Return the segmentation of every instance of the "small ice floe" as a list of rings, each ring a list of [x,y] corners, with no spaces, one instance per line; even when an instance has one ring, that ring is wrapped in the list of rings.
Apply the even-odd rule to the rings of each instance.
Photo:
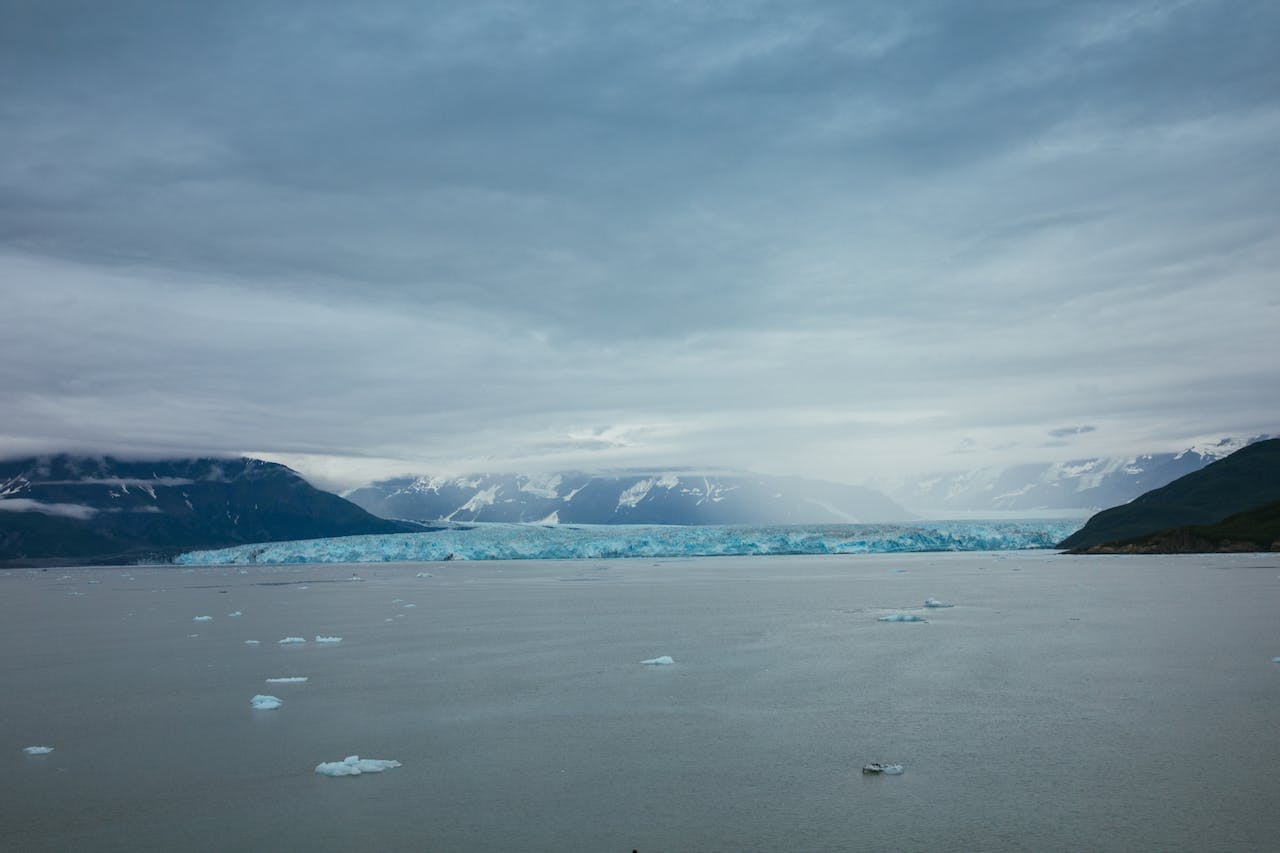
[[[354,755],[337,762],[325,762],[316,766],[315,770],[317,774],[334,777],[351,776],[361,775],[365,773],[379,773],[389,769],[401,766],[401,762],[394,760],[362,759],[358,756]]]
[[[193,617],[192,621],[197,622],[201,622],[212,621],[213,617],[208,615],[199,616]]]
[[[283,703],[279,698],[268,695],[259,694],[252,697],[251,704],[254,709],[261,710],[274,710],[280,708]]]
[[[290,676],[292,677],[283,677],[267,678],[265,682],[276,684],[303,683],[308,682],[308,677]]]
[[[315,642],[321,644],[336,644],[342,642],[343,638],[341,637],[333,636],[325,637],[327,636],[315,635]]]
[[[1273,657],[1272,662],[1272,663],[1276,664],[1280,664],[1280,657]]]
[[[364,579],[357,574],[358,573],[353,572],[349,580],[352,581],[363,581]]]
[[[242,616],[242,612],[238,610],[228,614],[229,617],[238,617]]]
[[[23,749],[23,752],[29,755],[43,755],[51,753],[55,748],[48,746],[28,746]]]
[[[866,765],[862,768],[862,773],[867,774],[900,775],[904,772],[903,766],[899,764],[887,764],[879,762],[873,762]]]
[[[67,595],[74,596],[84,596],[86,593],[79,591],[70,591]]]
[[[399,598],[396,598],[392,599],[391,603],[402,603],[403,599]]]
[[[927,598],[924,603],[925,608],[947,608],[954,607],[954,604],[948,602],[944,602],[934,598]]]
[[[278,641],[278,644],[284,645],[285,644],[303,644],[306,642],[305,638],[299,637],[293,637],[286,637]]]
[[[431,578],[433,574],[425,572],[420,572],[416,574],[416,578]]]
[[[641,661],[640,664],[658,666],[675,664],[672,657],[667,655],[657,657]]]
[[[878,621],[891,622],[927,622],[927,618],[911,614],[906,614],[898,613],[879,617]]]
[[[201,635],[198,633],[192,633],[187,635],[189,639],[190,638],[197,638]]]
[[[243,642],[247,645],[251,645],[255,646],[260,645],[260,641],[250,639],[252,640],[246,640]]]
[[[407,609],[416,608],[417,605],[412,603],[411,603],[403,605],[405,606],[403,607]]]

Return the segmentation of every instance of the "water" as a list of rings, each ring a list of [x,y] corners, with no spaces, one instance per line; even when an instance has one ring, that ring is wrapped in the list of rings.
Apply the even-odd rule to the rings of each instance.
[[[719,559],[24,571],[0,572],[0,670],[4,675],[0,792],[8,850],[422,849],[427,850],[1265,850],[1280,841],[1280,738],[1279,560],[1276,556],[1079,557],[1023,552]],[[341,779],[317,776],[313,767],[354,754],[403,762],[385,773]],[[869,761],[902,763],[902,777],[863,776]],[[278,711],[253,711],[248,700],[259,692],[285,700]],[[894,611],[924,614],[928,623],[878,623]],[[666,653],[677,662],[660,668],[637,663]],[[956,603],[953,609],[925,610],[928,596]],[[34,743],[56,747],[47,757],[22,754]],[[342,644],[316,646],[315,634],[343,636]],[[265,684],[282,676],[308,676],[305,684]],[[309,638],[303,646],[276,645],[289,635]]]

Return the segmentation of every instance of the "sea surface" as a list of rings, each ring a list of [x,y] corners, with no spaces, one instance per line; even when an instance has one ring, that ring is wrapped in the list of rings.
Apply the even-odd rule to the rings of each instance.
[[[1280,555],[1078,557],[1026,551],[829,556],[21,570],[0,571],[0,848],[16,851],[430,850],[449,851],[822,851],[827,850],[1260,851],[1280,846]],[[341,778],[318,775],[314,767],[352,755],[402,762],[386,772]],[[872,760],[904,765],[900,777],[863,775]],[[251,708],[255,693],[283,699],[278,711]],[[919,624],[878,621],[897,613],[923,616]],[[306,676],[306,683],[267,684],[267,677]],[[675,659],[669,667],[640,664],[663,654]],[[26,755],[31,744],[55,747],[48,755]],[[924,609],[930,596],[955,607]]]

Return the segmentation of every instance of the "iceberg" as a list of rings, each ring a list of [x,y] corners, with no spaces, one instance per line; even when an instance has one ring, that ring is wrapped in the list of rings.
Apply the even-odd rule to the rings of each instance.
[[[308,681],[308,677],[290,676],[292,677],[286,677],[266,678],[267,683],[283,684],[288,683],[304,683]]]
[[[353,754],[341,761],[320,763],[315,769],[316,774],[334,777],[353,776],[361,775],[365,773],[379,773],[389,769],[402,766],[400,762],[395,760],[363,759]]]
[[[268,695],[259,694],[252,697],[251,704],[254,709],[263,710],[275,710],[281,707],[283,703],[279,698]]]
[[[55,748],[48,746],[28,746],[23,749],[23,752],[29,755],[42,755],[51,753]]]
[[[903,766],[899,764],[886,764],[878,762],[873,762],[866,765],[862,768],[862,773],[867,774],[900,775],[904,772]]]
[[[841,555],[941,551],[993,551],[1052,548],[1080,527],[1080,521],[1041,521],[964,522],[946,521],[893,525],[662,526],[650,525],[568,525],[546,526],[497,523],[442,524],[439,529],[418,533],[368,535],[236,546],[224,549],[186,552],[174,560],[179,565],[271,565],[325,563],[431,562],[454,560],[588,559],[819,554]]]
[[[953,604],[945,602],[932,598],[927,598],[924,603],[925,608],[949,608],[954,606]]]
[[[243,641],[247,645],[251,645],[255,646],[260,645],[260,641],[251,639]]]
[[[904,614],[898,613],[879,617],[878,621],[887,622],[927,622],[927,618],[911,614]]]
[[[211,621],[213,617],[208,615],[199,616],[193,617],[192,621],[197,622],[202,622]]]
[[[331,636],[327,637],[326,636],[316,635],[315,638],[315,642],[321,644],[336,644],[342,642],[342,637]]]
[[[286,637],[278,641],[278,644],[284,645],[287,644],[302,644],[306,642],[305,638],[299,637],[293,637]]]
[[[229,617],[238,617],[242,616],[242,612],[238,610],[228,614]]]
[[[640,661],[640,663],[647,665],[661,666],[662,665],[671,665],[675,663],[671,656],[664,655],[662,656]]]

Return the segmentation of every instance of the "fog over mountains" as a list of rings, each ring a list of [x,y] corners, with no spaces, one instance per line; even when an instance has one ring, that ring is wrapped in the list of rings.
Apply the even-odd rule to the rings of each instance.
[[[1063,462],[1026,464],[1005,468],[947,472],[921,478],[907,479],[875,484],[895,500],[922,515],[944,512],[1077,511],[1092,511],[1128,503],[1144,493],[1163,486],[1270,435],[1225,439],[1189,447],[1177,453],[1158,453],[1124,457],[1096,457]]]
[[[348,492],[343,496],[377,516],[419,520],[608,524],[713,524],[864,523],[907,520],[914,515],[874,489],[813,480],[746,474],[668,472],[634,472],[603,474],[571,472],[547,475],[485,474],[450,478],[421,476],[388,479]]]

